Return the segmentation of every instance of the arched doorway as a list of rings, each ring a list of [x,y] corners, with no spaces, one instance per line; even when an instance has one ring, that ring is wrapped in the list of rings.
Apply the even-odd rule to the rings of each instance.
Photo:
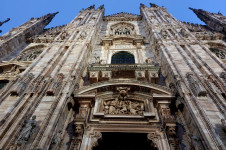
[[[152,146],[153,145],[151,141],[147,139],[147,134],[143,133],[127,133],[109,132],[106,132],[102,133],[102,139],[98,141],[98,146],[94,147],[93,150],[156,150],[158,149]]]
[[[133,55],[127,52],[122,51],[122,52],[117,53],[113,55],[111,60],[111,64],[135,64],[135,59]]]

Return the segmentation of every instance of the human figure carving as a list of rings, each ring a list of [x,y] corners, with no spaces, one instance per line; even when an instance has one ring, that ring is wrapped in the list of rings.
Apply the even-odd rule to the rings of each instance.
[[[190,135],[191,141],[191,146],[192,150],[201,150],[200,143],[199,145],[199,140],[197,136],[194,136]]]
[[[20,133],[20,135],[18,139],[18,144],[22,145],[26,143],[29,139],[30,137],[34,132],[34,130],[36,126],[36,116],[32,116],[32,119],[28,120],[30,119],[26,119],[23,125],[23,127]]]
[[[93,58],[95,58],[95,64],[102,64],[100,63],[104,60],[101,60],[99,56]]]

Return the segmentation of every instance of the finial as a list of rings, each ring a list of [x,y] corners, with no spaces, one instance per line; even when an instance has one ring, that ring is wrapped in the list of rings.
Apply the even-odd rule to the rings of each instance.
[[[150,3],[150,6],[153,7],[159,7],[159,6],[153,3]]]

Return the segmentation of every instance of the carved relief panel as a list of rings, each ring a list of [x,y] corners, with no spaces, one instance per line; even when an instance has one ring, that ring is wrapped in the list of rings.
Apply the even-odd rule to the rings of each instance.
[[[118,90],[117,94],[115,94],[111,93],[111,92],[104,95],[97,96],[94,109],[93,115],[97,117],[112,118],[138,118],[155,117],[156,115],[154,111],[153,103],[147,97],[143,97],[143,98],[137,95],[131,94],[127,94],[130,89],[129,87],[118,87],[117,90]]]

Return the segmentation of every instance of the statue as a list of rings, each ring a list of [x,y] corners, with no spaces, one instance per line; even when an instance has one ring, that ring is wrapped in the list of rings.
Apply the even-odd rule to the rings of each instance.
[[[104,60],[101,60],[99,56],[98,57],[94,57],[95,59],[95,64],[102,64],[100,63]]]
[[[36,116],[32,116],[32,119],[28,120],[30,119],[26,119],[24,122],[23,127],[20,133],[20,135],[18,139],[18,144],[21,145],[25,144],[29,139],[32,134],[34,133],[34,129],[36,128]]]
[[[191,146],[192,150],[201,150],[200,143],[199,145],[199,140],[197,136],[194,136],[190,135],[191,141]]]
[[[206,94],[207,94],[205,89],[201,84],[199,80],[191,73],[188,73],[187,76],[187,80],[188,78],[189,85],[192,91],[195,96],[206,96]]]
[[[123,99],[123,100],[128,97],[128,91],[131,89],[127,87],[119,87],[118,86],[117,91],[119,91],[119,94],[118,99],[121,99],[119,100]]]
[[[166,30],[161,30],[162,37],[165,39],[167,39],[168,35],[168,34]]]
[[[58,145],[61,141],[61,136],[62,132],[60,129],[60,131],[56,133],[56,134],[53,138],[51,142],[49,150],[50,149],[51,150],[52,149],[56,149],[56,145],[57,147]]]
[[[151,58],[147,58],[146,61],[147,64],[152,64],[152,62]]]
[[[222,127],[223,130],[226,134],[226,123],[225,119],[221,119]]]
[[[83,31],[82,32],[80,35],[79,40],[83,40],[87,37],[87,33]]]

